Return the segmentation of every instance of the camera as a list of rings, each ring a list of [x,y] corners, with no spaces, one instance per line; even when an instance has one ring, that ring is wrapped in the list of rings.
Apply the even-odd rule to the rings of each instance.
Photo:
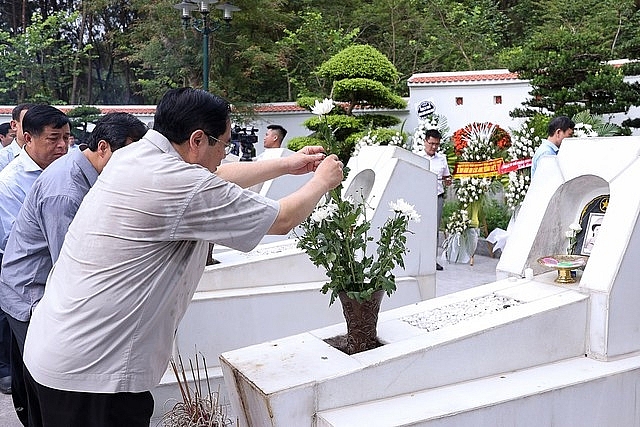
[[[254,145],[258,142],[258,137],[256,134],[258,129],[252,127],[248,129],[245,127],[236,126],[232,129],[231,140],[234,145],[231,152],[237,156],[241,150],[242,154],[240,161],[251,161],[255,154],[256,153]]]

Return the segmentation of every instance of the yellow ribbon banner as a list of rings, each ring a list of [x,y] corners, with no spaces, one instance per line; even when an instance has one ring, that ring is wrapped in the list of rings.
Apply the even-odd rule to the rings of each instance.
[[[531,166],[531,159],[521,159],[505,163],[502,158],[498,158],[485,161],[477,162],[459,162],[455,164],[454,171],[452,175],[455,179],[478,177],[480,178],[498,176],[504,174]]]
[[[482,177],[480,178],[491,177],[500,175],[499,169],[503,162],[503,158],[498,158],[480,162],[460,162],[456,163],[453,174],[453,178],[459,179],[461,178]]]

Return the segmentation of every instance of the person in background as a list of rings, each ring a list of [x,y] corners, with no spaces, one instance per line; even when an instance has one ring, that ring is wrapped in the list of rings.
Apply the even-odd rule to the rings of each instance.
[[[19,155],[0,172],[0,252],[4,252],[11,228],[25,198],[31,187],[41,172],[55,160],[67,153],[70,130],[68,117],[58,109],[47,105],[32,105],[23,116],[21,127],[25,143]]]
[[[286,234],[308,216],[325,193],[339,185],[343,177],[342,164],[335,155],[325,156],[322,147],[306,147],[289,157],[253,162],[232,162],[221,164],[231,145],[230,105],[227,101],[203,90],[183,88],[169,90],[157,106],[153,128],[139,141],[117,151],[84,200],[70,225],[57,261],[47,279],[45,293],[32,313],[24,348],[25,379],[29,403],[29,424],[34,427],[53,426],[148,427],[154,404],[150,390],[158,384],[168,365],[175,331],[191,300],[204,269],[210,242],[249,252],[267,234]],[[277,201],[265,198],[245,188],[285,174],[299,174],[314,172],[313,176],[303,187]]]
[[[10,123],[11,127],[15,136],[14,140],[8,145],[0,150],[0,171],[6,167],[21,151],[25,143],[22,127],[22,122],[23,118],[30,106],[35,104],[18,104],[12,111],[12,119]]]
[[[18,155],[0,173],[0,275],[2,259],[8,238],[16,217],[28,192],[36,179],[47,166],[67,152],[67,141],[69,133],[69,120],[66,115],[56,108],[45,105],[30,105],[27,111],[22,109],[21,124],[17,135],[22,135],[25,141],[24,146]],[[11,337],[8,321],[5,313],[0,310],[0,391],[6,394],[11,393],[11,381],[9,356]],[[8,381],[9,387],[5,387]]]
[[[540,146],[536,150],[532,159],[531,174],[532,178],[534,176],[540,159],[545,156],[556,156],[564,139],[573,135],[575,124],[572,120],[565,116],[558,116],[550,121],[548,128],[548,138],[542,142]]]
[[[11,122],[6,122],[1,124],[0,125],[0,143],[3,148],[11,144],[15,137],[15,131],[11,127]]]
[[[446,156],[438,152],[442,137],[440,133],[437,129],[428,129],[425,133],[425,147],[426,157],[429,161],[430,171],[437,175],[437,230],[440,231],[444,201],[444,196],[445,186],[451,185],[451,176]],[[440,264],[436,262],[436,270],[440,271],[444,269]]]
[[[281,148],[284,139],[287,133],[286,129],[280,125],[268,125],[267,130],[264,137],[263,144],[265,149],[270,148]]]
[[[6,346],[3,346],[2,343],[10,342],[10,336],[7,335],[8,330],[8,322],[4,313],[0,312],[0,345],[3,348],[0,348],[0,393],[7,394],[11,394],[12,390],[11,383],[12,383],[11,372],[10,355],[6,350]],[[0,124],[0,140],[2,147],[0,150],[0,171],[15,157],[16,153],[20,151],[20,147],[17,142],[14,142],[16,134],[11,122],[8,122]],[[2,255],[0,252],[0,265],[2,260]],[[13,142],[13,146],[8,148]]]
[[[83,151],[76,149],[54,162],[36,179],[19,212],[6,246],[0,276],[0,306],[7,317],[12,334],[11,345],[11,360],[12,396],[17,415],[24,425],[28,425],[26,392],[24,387],[22,357],[25,339],[31,313],[43,294],[47,276],[57,259],[68,228],[84,197],[95,182],[115,151],[141,138],[148,129],[141,121],[128,113],[112,113],[99,118]]]
[[[72,133],[69,137],[68,150],[68,152],[71,152],[72,150],[76,150],[79,148],[76,142],[75,136]]]

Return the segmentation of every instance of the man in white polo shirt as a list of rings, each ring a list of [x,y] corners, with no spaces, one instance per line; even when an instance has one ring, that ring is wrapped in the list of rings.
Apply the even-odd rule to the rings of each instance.
[[[440,133],[437,129],[428,129],[425,133],[425,147],[426,157],[429,161],[430,171],[437,175],[437,230],[440,230],[443,208],[445,186],[451,185],[451,177],[446,156],[438,151],[442,137]],[[442,266],[436,262],[436,268],[438,271],[443,270]]]
[[[60,255],[47,281],[45,294],[32,314],[24,349],[30,426],[148,427],[153,408],[151,389],[157,385],[168,364],[174,333],[194,293],[204,269],[209,241],[247,252],[257,245],[265,234],[285,234],[307,217],[324,194],[342,181],[342,165],[335,155],[325,157],[320,147],[309,147],[289,157],[258,162],[232,162],[220,165],[231,143],[230,108],[226,101],[205,91],[186,88],[168,91],[157,106],[153,128],[139,141],[117,151],[85,198],[68,230]],[[278,201],[270,200],[244,188],[284,174],[298,174],[316,171],[304,187]]]

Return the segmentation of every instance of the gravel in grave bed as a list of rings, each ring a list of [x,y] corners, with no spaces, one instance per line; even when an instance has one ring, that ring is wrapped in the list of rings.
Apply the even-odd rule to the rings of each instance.
[[[492,294],[481,297],[467,300],[451,304],[424,312],[402,318],[400,319],[412,325],[428,331],[434,331],[441,328],[459,323],[459,322],[499,311],[522,304],[522,302],[508,297],[500,296],[495,294]]]

